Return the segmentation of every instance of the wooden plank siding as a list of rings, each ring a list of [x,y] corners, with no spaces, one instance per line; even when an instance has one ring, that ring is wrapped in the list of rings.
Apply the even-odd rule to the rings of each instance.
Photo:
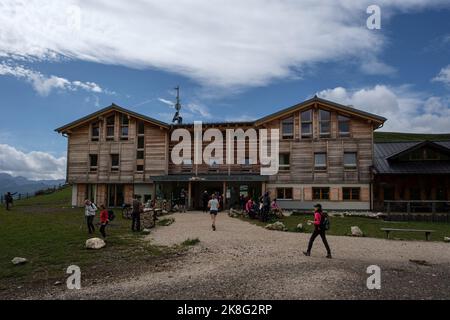
[[[137,141],[136,128],[138,120],[130,117],[128,128],[128,139],[124,140],[120,139],[119,134],[120,127],[119,118],[119,113],[115,111],[115,137],[113,141],[106,140],[106,135],[105,122],[100,119],[96,119],[87,124],[71,130],[68,141],[68,175],[67,179],[69,183],[131,183],[148,181],[149,177],[153,175],[162,175],[167,174],[167,168],[166,164],[167,160],[166,143],[167,130],[162,129],[153,124],[145,123],[144,135],[145,143],[145,150],[144,157],[145,161],[143,173],[137,173],[136,170],[137,161],[136,157],[137,147]],[[99,141],[91,141],[90,130],[91,124],[96,121],[100,121],[100,136]],[[96,172],[90,172],[89,154],[98,154],[98,168]],[[111,171],[111,154],[118,154],[120,169],[115,172]],[[107,114],[104,119],[109,116]]]

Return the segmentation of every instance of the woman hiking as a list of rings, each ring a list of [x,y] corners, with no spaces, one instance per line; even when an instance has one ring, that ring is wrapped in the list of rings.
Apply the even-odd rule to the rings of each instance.
[[[218,213],[219,207],[220,207],[219,202],[217,199],[217,197],[215,193],[214,195],[213,193],[211,201],[210,199],[208,203],[208,209],[209,207],[212,223],[212,230],[215,231],[216,231],[215,220],[216,222],[216,217]]]
[[[306,256],[310,256],[313,243],[317,236],[320,235],[327,251],[327,258],[332,259],[331,251],[326,238],[326,231],[327,227],[325,222],[328,220],[327,214],[323,212],[321,204],[316,204],[314,207],[315,210],[314,215],[314,220],[313,222],[314,226],[314,230],[309,241],[309,242],[307,251],[302,252]]]
[[[97,208],[94,203],[93,203],[88,199],[86,200],[85,201],[85,215],[89,234],[92,234],[94,231],[95,233],[95,228],[93,222],[97,209]]]
[[[100,208],[101,212],[100,213],[100,222],[101,224],[100,229],[100,233],[101,233],[103,238],[106,239],[106,232],[105,230],[107,225],[109,221],[109,216],[108,211],[104,205],[101,205]]]

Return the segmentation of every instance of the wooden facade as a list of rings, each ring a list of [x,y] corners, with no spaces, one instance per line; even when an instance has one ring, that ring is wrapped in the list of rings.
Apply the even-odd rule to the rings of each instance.
[[[326,209],[371,209],[371,171],[374,156],[373,143],[373,131],[384,123],[384,118],[315,97],[298,105],[283,110],[253,122],[203,124],[203,134],[208,129],[215,129],[222,134],[224,149],[220,163],[214,163],[208,159],[198,166],[191,160],[178,165],[171,161],[171,152],[178,142],[171,139],[173,132],[177,129],[187,129],[193,138],[194,125],[169,125],[114,105],[55,130],[68,137],[67,182],[77,186],[72,189],[78,194],[73,197],[73,205],[82,205],[85,199],[92,198],[98,203],[115,206],[130,202],[133,194],[140,194],[153,198],[161,194],[174,198],[174,189],[185,188],[189,193],[189,205],[194,206],[198,202],[200,189],[214,188],[223,193],[229,206],[233,205],[243,186],[252,190],[251,195],[269,190],[272,198],[277,197],[284,208],[310,208],[313,202],[321,202]],[[237,164],[237,145],[234,143],[234,164],[226,164],[226,131],[231,129],[255,129],[257,134],[259,129],[278,129],[280,133],[279,152],[283,159],[278,174],[261,178],[259,162]],[[303,124],[302,116],[303,112],[311,112],[309,123],[311,134],[305,137],[302,131]],[[255,146],[245,142],[245,157],[256,148],[258,153],[259,137]],[[287,137],[283,131],[285,119],[293,119],[289,125],[291,136]],[[355,164],[347,167],[344,159],[347,153]],[[340,131],[340,119],[346,119],[345,132]],[[326,111],[327,119],[324,126],[321,111]],[[211,142],[202,143],[202,153]],[[324,163],[317,167],[318,158],[323,159]],[[324,135],[321,128],[327,127],[328,133]],[[191,145],[191,159],[196,151]],[[213,155],[216,161],[219,155]]]

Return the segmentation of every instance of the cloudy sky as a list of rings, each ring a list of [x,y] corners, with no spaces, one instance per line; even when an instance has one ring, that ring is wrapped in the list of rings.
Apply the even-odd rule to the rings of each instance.
[[[53,129],[113,103],[164,121],[170,121],[173,115],[174,86],[181,85],[182,114],[187,123],[195,120],[214,121],[251,120],[300,102],[317,94],[324,98],[346,104],[384,116],[389,119],[382,130],[414,132],[450,132],[450,0],[393,0],[389,1],[313,0],[221,0],[133,1],[105,0],[1,0],[0,5],[0,120],[0,171],[36,179],[64,177],[66,140]],[[381,29],[370,30],[366,25],[368,5],[377,4],[381,10]]]

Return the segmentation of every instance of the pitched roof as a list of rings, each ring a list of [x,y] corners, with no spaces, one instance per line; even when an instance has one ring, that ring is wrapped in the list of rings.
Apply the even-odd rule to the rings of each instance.
[[[111,105],[88,115],[65,125],[54,130],[59,133],[63,133],[73,128],[83,124],[87,122],[104,114],[108,113],[112,111],[116,111],[130,115],[139,119],[167,129],[170,127],[169,124],[141,114],[135,112],[121,107],[113,103]]]
[[[450,141],[418,141],[414,142],[390,142],[374,143],[374,168],[378,174],[450,174],[450,161],[411,161],[407,162],[393,161],[399,156],[406,153],[426,145],[438,148],[442,150],[450,152]]]
[[[314,97],[308,100],[302,102],[293,106],[286,108],[274,113],[256,120],[256,126],[266,122],[270,121],[288,114],[292,112],[307,108],[308,107],[315,103],[320,103],[337,110],[343,111],[347,113],[355,115],[367,119],[372,120],[380,125],[377,126],[380,127],[387,119],[383,117],[348,106],[347,106],[314,96]]]

